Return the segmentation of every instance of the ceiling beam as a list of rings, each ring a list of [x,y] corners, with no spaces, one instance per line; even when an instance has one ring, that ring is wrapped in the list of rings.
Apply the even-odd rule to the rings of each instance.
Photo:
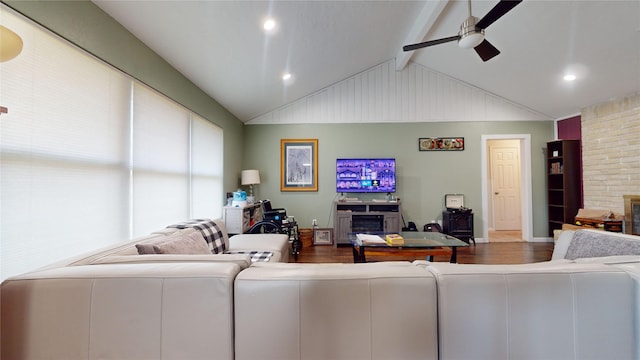
[[[413,25],[406,38],[403,45],[416,43],[424,41],[427,34],[432,30],[433,26],[445,8],[451,0],[441,0],[439,1],[426,1],[424,6]],[[416,51],[403,51],[401,48],[396,56],[396,70],[401,71],[407,64],[415,52]]]

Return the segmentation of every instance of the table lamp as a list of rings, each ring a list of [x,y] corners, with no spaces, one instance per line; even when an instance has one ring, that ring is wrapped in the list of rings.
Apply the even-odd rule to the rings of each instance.
[[[249,203],[253,203],[254,199],[253,189],[253,185],[260,184],[260,176],[258,170],[242,170],[241,175],[241,185],[249,185],[249,195],[247,199]]]

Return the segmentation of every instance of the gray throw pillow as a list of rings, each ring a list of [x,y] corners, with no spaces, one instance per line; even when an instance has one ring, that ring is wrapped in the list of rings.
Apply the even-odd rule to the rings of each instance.
[[[152,244],[135,244],[136,247],[139,255],[152,254],[156,254]]]
[[[185,236],[176,238],[162,243],[153,245],[153,248],[157,254],[211,254],[207,243],[200,232],[194,232]]]

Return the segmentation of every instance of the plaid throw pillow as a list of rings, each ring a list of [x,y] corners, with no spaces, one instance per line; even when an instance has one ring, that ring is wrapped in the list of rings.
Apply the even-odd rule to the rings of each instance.
[[[200,231],[206,241],[211,252],[215,254],[223,253],[227,250],[224,238],[224,233],[212,219],[194,219],[188,221],[168,226],[170,228],[176,228],[180,229],[193,228]]]

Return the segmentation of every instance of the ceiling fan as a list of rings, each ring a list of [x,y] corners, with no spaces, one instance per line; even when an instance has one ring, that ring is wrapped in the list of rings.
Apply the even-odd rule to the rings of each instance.
[[[403,51],[410,51],[426,47],[453,41],[458,41],[458,45],[463,48],[473,48],[481,58],[485,62],[498,55],[501,52],[485,39],[485,29],[519,4],[523,0],[502,0],[496,5],[480,20],[472,15],[471,10],[471,0],[469,0],[468,5],[469,15],[461,25],[458,35],[419,43],[403,46]]]

